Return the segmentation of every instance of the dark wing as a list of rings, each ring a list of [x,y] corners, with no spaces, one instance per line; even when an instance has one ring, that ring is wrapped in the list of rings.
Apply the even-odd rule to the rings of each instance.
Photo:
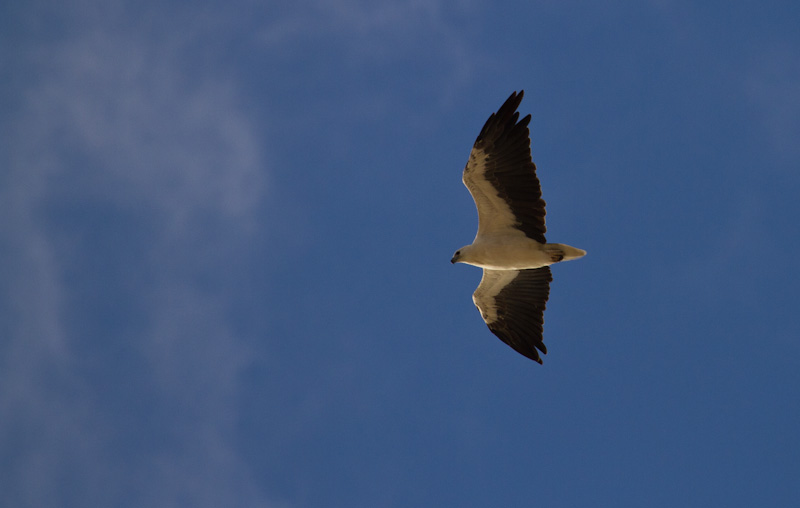
[[[543,315],[549,295],[549,284],[552,280],[550,268],[546,266],[541,268],[522,270],[492,270],[484,269],[482,280],[473,295],[473,300],[490,330],[503,341],[519,353],[541,364],[542,362],[537,349],[546,355],[546,348],[543,342]]]
[[[541,243],[545,243],[545,202],[541,197],[540,183],[536,174],[536,168],[531,158],[529,130],[530,114],[518,122],[519,113],[515,111],[522,100],[523,91],[511,95],[498,111],[490,116],[476,140],[463,173],[463,181],[475,201],[479,217],[479,226],[476,238],[484,234],[518,232]]]

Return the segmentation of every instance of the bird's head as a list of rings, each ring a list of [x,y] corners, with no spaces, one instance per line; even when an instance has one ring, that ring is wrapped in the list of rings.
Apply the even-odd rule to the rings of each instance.
[[[467,259],[464,257],[467,256],[469,250],[469,246],[466,246],[456,251],[451,259],[451,263],[465,262]]]

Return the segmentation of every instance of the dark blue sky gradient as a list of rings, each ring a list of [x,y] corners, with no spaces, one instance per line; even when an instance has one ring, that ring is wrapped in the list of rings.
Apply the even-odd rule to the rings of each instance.
[[[800,214],[800,9],[795,2],[510,2],[459,1],[139,2],[33,2],[0,6],[0,135],[0,282],[0,506],[392,507],[579,506],[637,507],[792,506],[800,503],[800,320],[797,316],[797,218]],[[487,117],[520,88],[526,90],[520,111],[531,116],[532,148],[547,205],[548,240],[587,249],[586,258],[556,266],[545,321],[547,353],[542,367],[515,353],[488,332],[470,298],[481,277],[479,269],[448,263],[453,252],[474,238],[478,215],[460,176],[471,145]]]

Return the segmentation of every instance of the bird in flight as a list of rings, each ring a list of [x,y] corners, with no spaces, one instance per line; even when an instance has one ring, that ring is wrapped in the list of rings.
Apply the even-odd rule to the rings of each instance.
[[[478,231],[473,243],[456,250],[450,263],[465,263],[483,268],[482,280],[473,295],[473,301],[491,332],[519,353],[541,364],[539,353],[547,354],[543,339],[543,315],[549,295],[549,287],[552,277],[549,265],[582,257],[587,251],[563,244],[545,242],[545,202],[541,197],[541,188],[531,156],[529,130],[530,114],[520,120],[517,110],[524,94],[513,92],[498,111],[488,118],[473,146],[462,179],[475,201],[479,220]]]

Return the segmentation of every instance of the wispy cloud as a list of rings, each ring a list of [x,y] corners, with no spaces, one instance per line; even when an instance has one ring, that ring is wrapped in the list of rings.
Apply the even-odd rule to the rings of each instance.
[[[1,252],[4,261],[1,327],[0,404],[4,486],[0,499],[4,506],[272,506],[238,455],[231,436],[236,424],[239,377],[249,358],[246,342],[234,329],[227,314],[225,274],[258,226],[258,212],[268,188],[257,134],[234,83],[211,70],[186,65],[186,49],[164,33],[112,28],[110,22],[55,43],[28,46],[26,92],[2,129],[13,134],[3,164],[7,169],[0,178]]]
[[[756,50],[749,66],[750,72],[744,81],[746,90],[769,137],[769,145],[774,150],[773,155],[782,160],[796,158],[800,153],[797,140],[800,135],[800,79],[800,58],[795,50],[789,46],[771,45]]]
[[[420,72],[416,79],[421,80],[447,79],[455,88],[467,81],[482,67],[490,63],[484,54],[472,45],[465,35],[470,30],[466,20],[480,8],[480,2],[465,0],[437,0],[433,1],[407,0],[396,2],[366,2],[359,0],[308,0],[295,3],[281,11],[280,15],[270,16],[260,33],[260,40],[265,47],[277,53],[291,54],[296,58],[304,42],[325,40],[322,46],[315,44],[316,48],[339,48],[339,59],[355,67],[371,63],[402,62],[407,58],[427,60],[431,65],[425,73]],[[449,95],[449,90],[441,90],[443,94]],[[288,53],[287,48],[296,48]]]

